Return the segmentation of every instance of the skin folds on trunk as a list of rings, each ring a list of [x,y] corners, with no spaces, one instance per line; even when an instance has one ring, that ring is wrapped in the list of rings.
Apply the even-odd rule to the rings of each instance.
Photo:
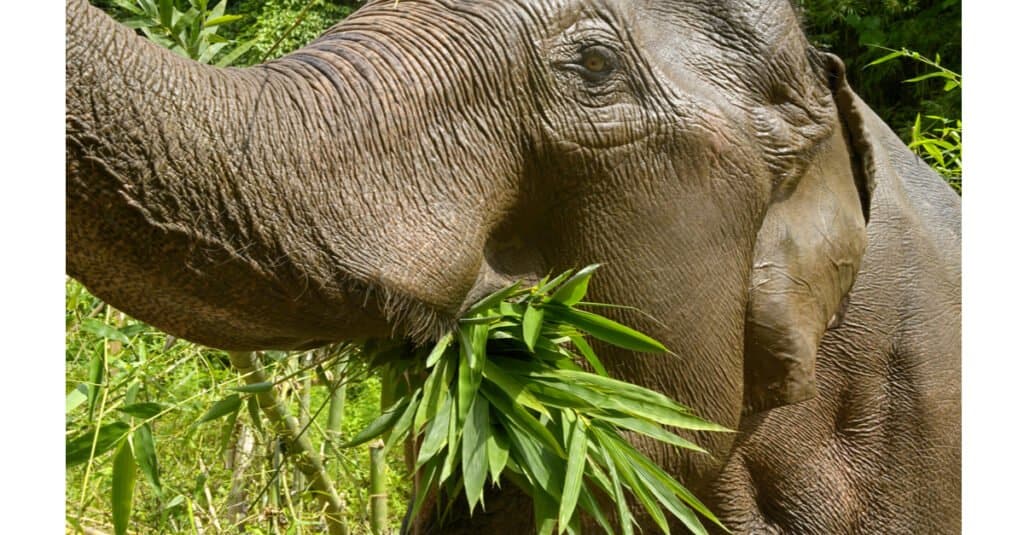
[[[426,338],[439,332],[456,313],[477,279],[490,216],[482,210],[499,192],[479,179],[474,166],[490,159],[490,168],[504,166],[510,158],[479,152],[471,156],[457,153],[460,147],[485,146],[463,110],[441,109],[431,100],[445,97],[408,84],[417,65],[396,69],[397,45],[355,32],[335,34],[328,43],[308,48],[274,62],[248,69],[219,69],[194,63],[147,42],[81,0],[67,1],[67,272],[102,298],[171,333],[206,345],[235,350],[308,347],[340,339],[398,333]],[[448,171],[418,165],[426,137],[440,132],[468,142],[431,155],[435,163],[459,162]],[[464,207],[436,184],[457,179],[458,190],[475,202]],[[403,111],[402,122],[389,123],[405,107],[421,112]]]

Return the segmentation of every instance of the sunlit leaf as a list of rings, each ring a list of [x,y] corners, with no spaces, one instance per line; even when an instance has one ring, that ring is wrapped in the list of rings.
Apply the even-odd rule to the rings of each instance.
[[[123,441],[113,460],[111,496],[111,510],[113,519],[114,531],[116,535],[123,535],[127,533],[132,511],[135,483],[135,464],[129,441]]]
[[[600,266],[600,264],[592,264],[579,271],[566,280],[551,296],[551,300],[555,301],[567,306],[571,306],[580,302],[587,292],[589,282],[593,274]]]
[[[160,481],[160,472],[157,457],[155,442],[150,425],[147,423],[137,428],[133,434],[133,451],[136,463],[150,485],[159,497],[163,490]]]
[[[583,474],[586,462],[587,436],[583,421],[578,418],[572,424],[571,436],[569,441],[568,456],[565,479],[558,515],[559,533],[565,532],[570,520],[575,512],[576,506],[583,483]]]
[[[396,403],[386,410],[368,426],[351,440],[340,447],[346,448],[360,445],[381,435],[390,429],[393,425],[403,414],[405,409],[410,403],[408,399],[400,399]]]
[[[540,334],[544,313],[543,309],[529,304],[524,314],[522,326],[523,334],[523,338],[529,351],[533,352],[538,338]]]
[[[464,481],[465,493],[471,514],[476,504],[482,500],[484,487],[488,471],[487,443],[489,439],[491,426],[489,419],[489,404],[483,396],[476,396],[463,428],[462,449],[462,468]]]
[[[121,440],[125,438],[130,430],[130,425],[119,421],[100,426],[98,433],[91,429],[65,443],[66,464],[68,468],[86,461],[90,459],[94,438],[96,442],[94,456],[99,456],[119,444]]]
[[[156,416],[165,410],[166,407],[158,403],[150,402],[143,403],[137,403],[118,408],[118,410],[126,414],[140,418],[148,419]]]
[[[241,408],[241,398],[238,394],[233,394],[217,402],[212,406],[198,419],[194,425],[198,425],[204,423],[235,413]]]
[[[69,413],[86,401],[88,400],[88,393],[89,389],[87,385],[83,383],[80,383],[66,395],[66,413]]]
[[[599,315],[555,304],[550,303],[545,305],[545,311],[559,321],[563,321],[599,339],[614,345],[627,349],[644,352],[666,352],[667,350],[661,343],[648,336],[614,321]]]

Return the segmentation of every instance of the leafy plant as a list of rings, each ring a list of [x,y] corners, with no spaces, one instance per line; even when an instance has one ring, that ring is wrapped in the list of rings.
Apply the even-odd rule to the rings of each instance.
[[[350,14],[361,1],[355,0],[241,0],[232,4],[232,9],[237,12],[246,14],[251,17],[248,24],[229,28],[228,33],[240,40],[252,43],[252,48],[239,61],[244,64],[254,64],[285,54],[307,44],[318,37],[328,28]]]
[[[326,449],[325,469],[347,494],[345,519],[355,533],[367,532],[370,467],[365,450],[340,450],[336,447],[370,423],[380,410],[381,384],[379,376],[369,374],[352,347],[318,352],[315,364],[296,366],[302,353],[266,352],[260,360],[270,379],[250,384],[227,366],[227,355],[172,338],[147,325],[122,316],[88,293],[79,283],[69,280],[66,287],[67,349],[66,456],[67,478],[66,510],[69,529],[93,527],[110,533],[126,518],[131,518],[130,533],[182,533],[220,526],[254,533],[304,529],[306,533],[322,528],[326,516],[314,504],[318,494],[304,490],[282,491],[275,502],[270,490],[294,482],[289,456],[272,463],[269,452],[290,448],[260,409],[256,398],[270,389],[295,413],[298,374],[307,369],[317,379],[311,390],[310,421],[302,428],[319,454]],[[387,529],[397,529],[409,495],[409,484],[401,451],[387,452]],[[327,408],[335,391],[348,382],[345,415],[331,427]],[[240,447],[243,427],[248,429],[251,462],[243,466],[224,462]],[[242,510],[236,515],[231,510],[240,496]],[[240,493],[231,495],[234,480],[238,480]]]
[[[808,37],[815,46],[830,51],[843,58],[852,87],[908,144],[912,142],[912,127],[917,113],[947,117],[958,117],[960,113],[960,92],[935,92],[928,84],[907,84],[902,81],[921,75],[930,69],[927,65],[916,62],[891,62],[868,69],[864,68],[878,56],[875,46],[897,49],[903,47],[921,52],[924,57],[941,56],[952,70],[959,72],[961,68],[961,0],[797,0],[793,3],[800,8]]]
[[[962,145],[961,141],[962,123],[960,119],[951,119],[937,115],[925,115],[926,123],[922,122],[922,114],[918,112],[911,129],[911,140],[908,146],[944,177],[959,194],[962,186]],[[899,50],[887,49],[889,53],[869,63],[868,67],[879,65],[901,58],[907,58],[930,67],[931,71],[904,81],[917,84],[930,80],[942,80],[944,93],[959,92],[962,86],[962,75],[941,65],[941,58],[937,54],[933,60],[904,48]]]
[[[244,16],[224,14],[228,0],[222,0],[210,9],[208,0],[188,0],[186,9],[182,12],[174,0],[110,0],[117,6],[131,15],[121,21],[126,26],[140,30],[151,40],[179,54],[203,63],[211,63],[231,44],[237,45],[229,53],[222,55],[216,63],[219,67],[232,64],[253,46],[252,40],[238,43],[217,34],[220,26],[241,20]]]
[[[718,524],[713,514],[691,493],[622,437],[625,432],[637,433],[690,451],[705,452],[699,446],[665,429],[729,431],[698,417],[689,409],[659,393],[609,377],[584,334],[622,348],[643,352],[666,352],[665,347],[652,338],[602,316],[581,309],[590,279],[598,266],[594,264],[574,274],[570,271],[526,289],[517,283],[481,300],[462,318],[456,331],[442,338],[434,347],[403,355],[402,351],[380,351],[374,362],[387,365],[394,384],[410,383],[384,413],[347,445],[354,446],[386,434],[386,449],[414,438],[421,444],[415,464],[423,482],[416,490],[412,515],[417,514],[429,493],[442,488],[451,501],[461,493],[472,511],[483,502],[486,482],[499,486],[504,476],[532,496],[538,533],[579,533],[583,510],[608,533],[617,532],[599,505],[603,498],[617,506],[618,533],[632,533],[634,521],[626,502],[627,491],[638,500],[665,533],[670,533],[663,507],[695,533],[706,533],[696,512]],[[580,367],[584,361],[594,370],[593,374]]]

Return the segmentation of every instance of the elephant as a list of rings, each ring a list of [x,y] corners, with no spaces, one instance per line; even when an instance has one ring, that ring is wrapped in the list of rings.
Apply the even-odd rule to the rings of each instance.
[[[200,65],[147,42],[82,0],[66,0],[66,272],[105,301],[176,336],[225,350],[307,349],[342,340],[404,338],[423,345],[449,330],[473,302],[507,284],[597,262],[605,265],[591,287],[592,299],[639,308],[645,315],[614,308],[609,316],[660,339],[675,355],[642,355],[594,342],[610,374],[666,394],[736,433],[687,434],[711,453],[703,456],[633,437],[635,444],[698,495],[733,533],[957,533],[960,528],[960,199],[855,93],[846,80],[843,61],[810,45],[793,2],[779,0],[372,0],[303,49],[247,69]],[[443,526],[432,512],[407,521],[413,533],[527,533],[534,530],[529,501],[511,485],[487,489],[486,512],[453,511]],[[636,509],[643,530],[656,528]]]

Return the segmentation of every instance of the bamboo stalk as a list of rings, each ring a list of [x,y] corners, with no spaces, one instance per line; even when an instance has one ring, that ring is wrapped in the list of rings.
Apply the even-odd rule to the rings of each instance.
[[[312,375],[308,369],[312,361],[312,352],[303,355],[295,361],[301,370],[298,376],[298,399],[299,403],[298,418],[300,430],[307,428],[310,418],[310,409],[312,382]],[[291,497],[295,502],[295,509],[301,514],[303,502],[300,495],[306,488],[306,478],[301,470],[297,467],[293,474],[291,489]]]
[[[270,465],[268,499],[270,513],[269,517],[270,527],[270,531],[275,534],[279,533],[278,516],[281,510],[281,501],[280,497],[281,493],[279,476],[283,462],[281,452],[281,439],[274,435],[269,441],[270,453],[269,457]]]
[[[330,401],[327,425],[327,433],[329,438],[340,442],[342,433],[342,423],[344,418],[344,414],[346,399],[346,361],[343,359],[339,359],[332,369],[333,375],[332,381],[333,387],[330,396]]]
[[[378,439],[369,445],[371,466],[370,475],[370,484],[371,530],[374,535],[381,535],[385,532],[387,525],[387,492],[385,472],[386,466],[383,440]]]
[[[248,515],[249,508],[247,492],[247,472],[252,462],[255,440],[253,432],[240,418],[236,423],[237,435],[229,468],[232,472],[231,481],[231,488],[229,493],[227,509],[230,517],[236,529],[244,532],[245,520]]]
[[[302,433],[296,418],[290,415],[286,405],[277,398],[273,389],[256,393],[258,403],[278,433],[290,440],[287,454],[310,480],[312,491],[325,503],[327,511],[325,517],[329,534],[334,535],[349,535],[344,515],[345,507],[309,438]],[[267,378],[255,353],[247,352],[230,352],[231,363],[243,376],[248,384],[267,383]]]

